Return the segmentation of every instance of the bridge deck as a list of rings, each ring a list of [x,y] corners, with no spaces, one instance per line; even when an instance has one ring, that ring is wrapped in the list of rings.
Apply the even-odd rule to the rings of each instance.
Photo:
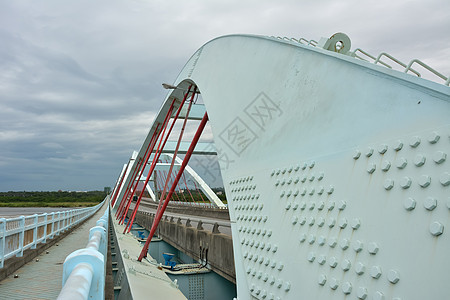
[[[107,204],[104,204],[93,216],[74,230],[66,237],[53,246],[48,249],[49,254],[43,253],[37,257],[38,261],[34,260],[25,265],[16,272],[20,277],[15,279],[12,275],[0,282],[0,299],[56,299],[60,292],[62,287],[62,282],[63,264],[67,255],[74,251],[85,247],[88,241],[90,228],[96,225],[97,220],[104,214]]]

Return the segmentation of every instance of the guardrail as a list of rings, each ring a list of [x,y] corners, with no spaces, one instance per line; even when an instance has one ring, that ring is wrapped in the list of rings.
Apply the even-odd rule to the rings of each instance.
[[[90,229],[89,240],[86,248],[77,250],[68,255],[65,260],[63,268],[63,287],[57,299],[61,300],[66,299],[74,300],[79,299],[104,299],[104,294],[106,267],[106,260],[108,241],[108,231],[109,205],[103,216],[97,221],[96,225]]]
[[[105,200],[101,203],[92,207],[49,213],[45,213],[40,215],[36,214],[29,216],[22,216],[8,219],[4,218],[0,218],[0,269],[4,267],[4,262],[8,259],[15,256],[22,257],[24,250],[30,248],[35,249],[38,243],[44,243],[49,239],[54,237],[83,221],[97,211],[103,204]]]

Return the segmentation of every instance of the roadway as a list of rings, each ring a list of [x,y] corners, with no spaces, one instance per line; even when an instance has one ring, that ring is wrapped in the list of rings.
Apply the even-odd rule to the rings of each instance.
[[[19,216],[24,216],[36,214],[50,213],[53,212],[71,210],[77,208],[73,207],[68,208],[66,207],[1,207],[0,210],[0,218],[13,218]]]
[[[210,217],[197,216],[182,214],[165,211],[163,216],[174,217],[176,223],[178,218],[182,218],[184,224],[188,218],[191,222],[192,227],[197,227],[198,223],[200,220],[204,223],[202,225],[205,230],[212,231],[214,225],[216,222],[219,226],[219,231],[224,234],[231,236],[231,222],[228,220],[209,218]],[[151,206],[146,205],[146,204],[143,200],[139,207],[139,211],[147,212],[152,213],[156,213],[156,209]],[[134,209],[134,201],[129,208]]]

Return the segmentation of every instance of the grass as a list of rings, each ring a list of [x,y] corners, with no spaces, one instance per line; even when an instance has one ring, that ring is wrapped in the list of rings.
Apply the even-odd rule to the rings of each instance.
[[[0,202],[0,207],[87,207],[94,206],[98,204],[98,202]]]

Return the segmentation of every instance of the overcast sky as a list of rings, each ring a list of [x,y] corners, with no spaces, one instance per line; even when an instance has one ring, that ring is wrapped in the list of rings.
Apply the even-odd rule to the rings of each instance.
[[[49,0],[36,1],[0,0],[0,191],[17,190],[94,190],[113,185],[118,174],[133,150],[138,150],[167,92],[160,87],[163,82],[172,83],[187,60],[201,45],[218,36],[237,33],[299,37],[318,40],[338,32],[344,32],[350,36],[353,48],[360,47],[374,54],[385,51],[407,62],[414,58],[419,58],[446,75],[450,75],[450,0],[391,1],[333,0],[296,1],[240,0],[179,1],[83,0],[71,1]]]

